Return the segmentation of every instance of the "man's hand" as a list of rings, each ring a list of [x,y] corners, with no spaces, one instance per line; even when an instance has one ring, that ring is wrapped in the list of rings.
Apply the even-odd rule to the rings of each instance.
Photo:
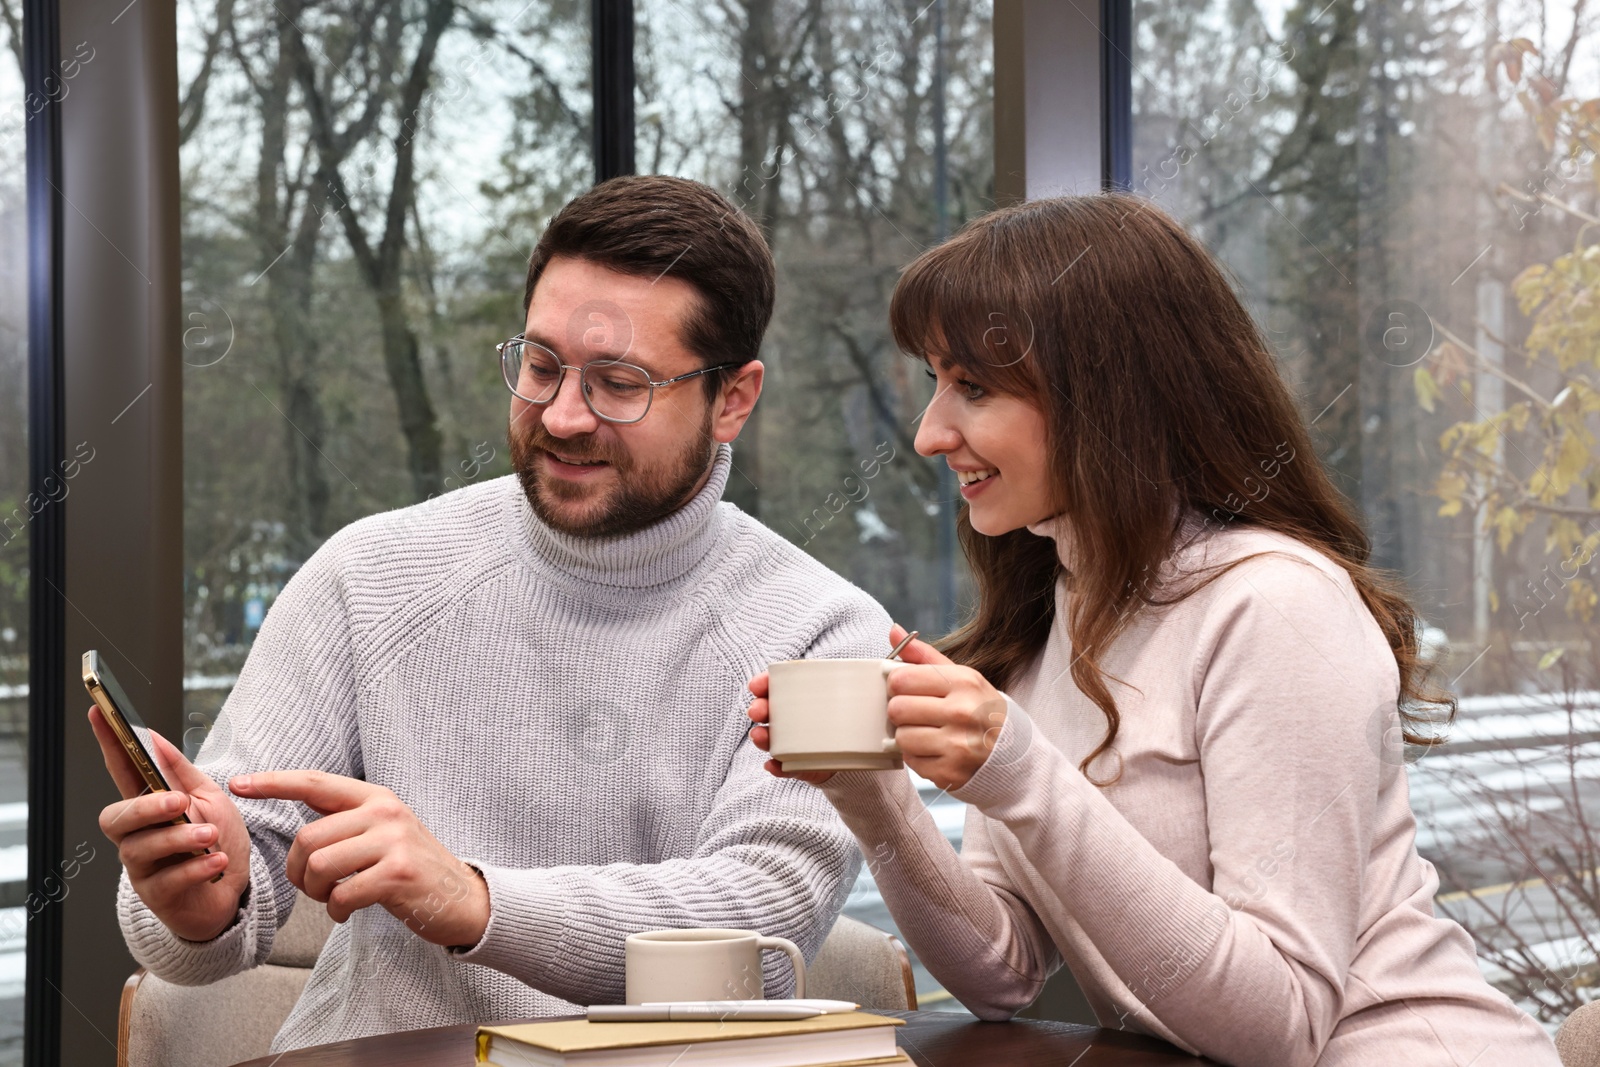
[[[389,788],[315,770],[261,772],[232,778],[228,788],[239,797],[284,799],[302,802],[323,816],[299,830],[286,863],[288,879],[312,898],[326,904],[329,916],[341,923],[357,910],[377,903],[427,941],[446,946],[474,946],[481,940],[490,916],[488,888],[478,873],[448,851]]]
[[[161,736],[152,731],[153,757],[173,791],[153,793],[144,782],[97,706],[87,714],[109,771],[124,799],[104,808],[98,821],[103,832],[116,847],[135,891],[156,917],[178,936],[191,941],[208,941],[226,929],[236,914],[249,880],[250,839],[242,818],[228,794]],[[187,813],[191,825],[170,825],[179,813]],[[190,853],[212,846],[218,851],[200,857]],[[224,872],[221,881],[210,881],[220,871]]]

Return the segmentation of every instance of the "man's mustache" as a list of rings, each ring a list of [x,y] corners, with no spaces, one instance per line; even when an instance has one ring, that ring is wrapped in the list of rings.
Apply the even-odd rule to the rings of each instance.
[[[602,448],[597,448],[594,442],[580,438],[558,439],[544,431],[540,427],[524,435],[523,442],[527,449],[549,452],[579,462],[605,462],[621,467],[616,455]]]

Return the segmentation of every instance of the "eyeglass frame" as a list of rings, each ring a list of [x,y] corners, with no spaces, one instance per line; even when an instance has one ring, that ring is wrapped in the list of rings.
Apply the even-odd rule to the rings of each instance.
[[[727,362],[699,369],[660,381],[653,380],[647,368],[618,359],[596,359],[580,365],[566,363],[552,349],[519,333],[495,346],[502,365],[502,378],[514,396],[526,403],[543,406],[554,401],[566,379],[566,371],[576,369],[580,373],[580,392],[587,407],[598,418],[614,424],[629,425],[642,421],[651,409],[656,388],[673,384],[706,374],[742,366],[741,363]],[[597,365],[608,367],[625,367],[640,372],[650,387],[644,411],[634,419],[624,420],[603,414],[594,405],[588,391],[584,387],[584,377],[589,367]],[[507,347],[514,343],[528,345],[547,353],[557,364],[559,377],[552,395],[544,400],[533,400],[522,395],[507,378],[505,360]]]

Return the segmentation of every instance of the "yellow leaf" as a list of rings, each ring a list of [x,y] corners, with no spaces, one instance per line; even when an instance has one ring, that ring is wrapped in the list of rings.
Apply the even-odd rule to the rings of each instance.
[[[1569,593],[1566,609],[1569,615],[1577,617],[1586,622],[1591,621],[1596,604],[1600,602],[1600,596],[1587,580],[1578,577],[1569,586]]]
[[[1425,366],[1418,365],[1414,372],[1414,387],[1419,405],[1429,414],[1435,411],[1435,403],[1442,394],[1433,376]]]
[[[1499,600],[1497,592],[1491,588],[1488,593],[1492,613],[1493,612],[1498,612],[1499,608]]]
[[[1573,430],[1568,433],[1561,444],[1558,459],[1553,474],[1554,489],[1558,496],[1565,495],[1588,467],[1592,458],[1581,431]]]
[[[1508,548],[1516,533],[1526,526],[1526,520],[1521,518],[1515,509],[1504,505],[1493,516],[1489,524],[1497,530],[1496,541],[1503,554]]]
[[[1545,653],[1538,662],[1538,669],[1547,669],[1561,659],[1564,653],[1564,647],[1557,647]]]

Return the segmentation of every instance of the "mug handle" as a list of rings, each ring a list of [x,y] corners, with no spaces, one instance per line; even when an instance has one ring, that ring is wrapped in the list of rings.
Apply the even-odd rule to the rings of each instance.
[[[795,999],[805,999],[805,966],[802,953],[792,941],[779,937],[758,936],[757,941],[758,950],[781,950],[789,956],[795,978]]]
[[[886,755],[901,757],[902,753],[894,736],[884,739],[882,750]],[[896,668],[909,665],[901,661],[883,660],[882,665],[882,671],[885,678]]]

